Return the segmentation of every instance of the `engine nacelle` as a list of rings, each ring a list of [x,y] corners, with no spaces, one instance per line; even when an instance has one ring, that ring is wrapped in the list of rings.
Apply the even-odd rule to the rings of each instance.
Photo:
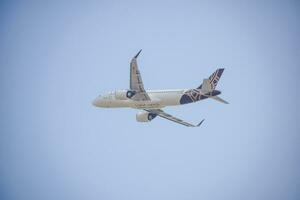
[[[136,93],[135,91],[127,90],[118,90],[116,91],[115,92],[115,98],[118,100],[124,100],[132,98]]]
[[[128,90],[126,94],[126,97],[130,99],[131,98],[136,94],[136,91]]]
[[[157,115],[157,114],[146,112],[142,112],[144,111],[137,113],[136,116],[136,120],[139,122],[149,122],[154,119]]]

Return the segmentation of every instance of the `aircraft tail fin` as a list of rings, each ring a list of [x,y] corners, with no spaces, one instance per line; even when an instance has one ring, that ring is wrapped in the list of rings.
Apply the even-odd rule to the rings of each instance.
[[[202,84],[196,89],[201,89],[209,91],[211,91],[215,89],[220,78],[224,70],[224,68],[221,68],[217,69],[213,74],[212,73],[208,79],[204,79],[203,84]]]

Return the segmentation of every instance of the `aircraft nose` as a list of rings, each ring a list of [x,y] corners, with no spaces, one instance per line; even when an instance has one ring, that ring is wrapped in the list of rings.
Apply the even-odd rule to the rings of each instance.
[[[98,97],[92,101],[92,104],[97,107],[98,107],[100,102],[99,101],[100,99]]]

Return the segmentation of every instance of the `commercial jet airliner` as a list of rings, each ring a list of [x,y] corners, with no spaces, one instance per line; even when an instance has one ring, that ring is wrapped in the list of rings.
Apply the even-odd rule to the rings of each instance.
[[[184,121],[171,115],[166,113],[161,109],[167,106],[177,106],[195,102],[209,98],[226,104],[229,103],[217,96],[222,93],[215,89],[220,78],[224,70],[223,68],[217,69],[208,79],[204,79],[202,84],[195,89],[184,89],[162,90],[145,90],[143,84],[141,75],[137,63],[137,58],[142,50],[140,50],[132,59],[130,65],[130,86],[128,90],[117,90],[104,95],[100,95],[93,101],[93,105],[97,107],[110,108],[119,108],[128,107],[143,110],[136,114],[136,120],[139,122],[149,122],[158,116],[189,127],[196,127],[201,125],[204,119],[199,123],[195,125]]]

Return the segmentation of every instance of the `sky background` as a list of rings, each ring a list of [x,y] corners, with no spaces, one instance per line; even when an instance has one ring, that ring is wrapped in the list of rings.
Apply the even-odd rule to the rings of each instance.
[[[44,1],[0,1],[0,87],[1,91],[0,110],[0,200],[96,199],[100,200],[181,199],[191,200],[198,199],[214,200],[218,199],[295,200],[300,198],[300,127],[299,122],[300,22],[300,1],[197,1]],[[221,97],[231,103],[227,105],[210,100],[182,106],[166,108],[166,112],[197,124],[204,117],[205,121],[200,128],[189,128],[158,118],[149,123],[138,123],[135,119],[136,109],[103,109],[94,107],[90,104],[97,95],[118,89],[127,89],[129,85],[129,61],[140,49],[144,49],[138,59],[139,66],[146,89],[195,88],[217,68],[224,66],[225,70],[217,88],[222,91]]]

